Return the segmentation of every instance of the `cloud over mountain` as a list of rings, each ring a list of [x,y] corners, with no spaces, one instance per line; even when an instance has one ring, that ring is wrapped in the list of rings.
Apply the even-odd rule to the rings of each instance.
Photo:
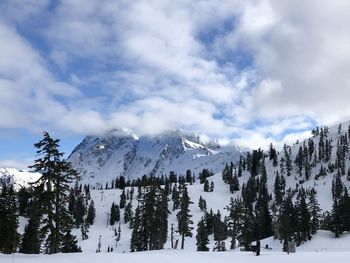
[[[331,3],[327,1],[237,1],[233,0],[220,3],[215,1],[133,1],[70,0],[66,1],[3,1],[0,5],[0,101],[3,107],[0,128],[21,128],[36,132],[45,129],[77,134],[98,134],[114,128],[126,127],[140,134],[157,134],[165,130],[181,127],[187,130],[195,130],[226,139],[232,139],[241,144],[255,147],[292,138],[318,123],[328,124],[349,118],[349,106],[347,102],[350,78],[347,71],[350,63],[349,46],[350,41],[349,16],[350,5],[347,0]]]

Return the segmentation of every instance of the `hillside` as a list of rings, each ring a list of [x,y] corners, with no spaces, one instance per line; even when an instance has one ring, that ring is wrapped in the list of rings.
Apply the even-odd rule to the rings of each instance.
[[[262,205],[261,201],[265,200],[272,226],[272,232],[275,237],[267,236],[261,242],[262,247],[268,246],[273,249],[265,253],[281,251],[283,235],[279,225],[289,195],[297,227],[300,227],[300,198],[304,198],[307,206],[310,221],[315,222],[311,212],[311,193],[314,192],[321,210],[317,212],[318,220],[315,227],[319,232],[310,234],[310,240],[299,240],[297,251],[344,251],[350,249],[348,228],[343,224],[340,237],[336,239],[330,231],[334,224],[327,221],[333,220],[333,201],[337,198],[346,205],[350,203],[346,193],[349,188],[348,172],[350,167],[349,138],[349,122],[333,127],[316,128],[309,139],[290,145],[286,145],[278,152],[272,145],[267,152],[256,150],[242,154],[237,148],[231,147],[229,151],[216,145],[201,143],[198,137],[191,137],[180,132],[173,133],[154,138],[145,137],[137,138],[129,134],[111,134],[102,138],[88,137],[74,150],[69,159],[75,167],[80,166],[83,179],[75,185],[76,200],[83,197],[85,214],[81,215],[85,219],[87,206],[93,201],[96,208],[96,217],[87,234],[89,239],[82,238],[81,228],[77,227],[73,231],[83,252],[95,253],[100,241],[101,252],[107,252],[108,248],[120,253],[129,252],[133,228],[124,221],[125,208],[120,209],[120,224],[121,236],[117,243],[115,232],[119,226],[118,222],[113,225],[109,222],[112,203],[120,205],[122,192],[126,193],[126,202],[132,206],[132,212],[135,217],[136,208],[143,203],[144,194],[150,190],[149,186],[160,183],[156,181],[142,182],[143,188],[134,180],[135,186],[127,185],[123,191],[110,182],[118,177],[116,170],[129,179],[135,179],[145,174],[154,179],[163,174],[168,176],[171,170],[178,174],[176,182],[163,182],[159,188],[165,191],[166,184],[170,190],[181,186],[180,180],[186,180],[190,199],[189,212],[191,216],[193,236],[185,238],[185,250],[192,251],[196,250],[196,233],[197,223],[212,210],[215,215],[219,210],[220,220],[228,227],[232,216],[227,208],[231,200],[242,202],[250,212],[241,218],[241,231],[245,220],[257,220],[257,214]],[[168,217],[167,239],[163,247],[168,250],[171,246],[170,240],[171,226],[177,230],[179,207],[175,207],[174,200],[170,191],[167,203],[170,213]],[[213,185],[213,191],[204,191],[204,180],[199,179],[205,167],[216,172],[207,178],[208,184]],[[7,183],[12,183],[26,174],[10,170],[2,170]],[[277,175],[285,181],[281,203],[279,205],[275,193]],[[234,162],[231,172],[229,182],[224,182],[224,164]],[[28,222],[27,217],[20,217],[19,233],[23,233],[25,226]],[[336,176],[342,184],[338,188],[338,193],[331,192]],[[232,190],[230,186],[232,177],[237,177],[239,189]],[[208,247],[211,251],[215,245],[214,235],[210,233]],[[198,205],[201,196],[206,202],[206,209],[201,211]],[[187,169],[191,169],[193,177],[189,180],[183,177]],[[231,236],[227,234],[224,240],[226,249],[230,246]],[[297,240],[299,233],[291,232],[293,239]],[[89,194],[82,194],[90,183]],[[174,232],[174,240],[180,239],[180,235]],[[14,177],[9,176],[11,171],[18,175]],[[234,251],[239,251],[242,247],[241,243]],[[79,190],[79,184],[84,185],[84,190]],[[242,240],[242,236],[237,236],[237,243]],[[143,194],[137,198],[136,191]],[[345,209],[342,216],[346,216],[347,209]],[[109,188],[102,187],[108,182]],[[131,191],[136,192],[131,199]],[[35,174],[25,173],[31,177]],[[251,236],[250,241],[255,239]]]
[[[14,168],[0,168],[0,182],[7,184],[13,184],[15,187],[15,189],[18,189],[22,187],[28,187],[30,182],[34,182],[42,175],[38,173],[34,173],[26,171],[21,171]]]

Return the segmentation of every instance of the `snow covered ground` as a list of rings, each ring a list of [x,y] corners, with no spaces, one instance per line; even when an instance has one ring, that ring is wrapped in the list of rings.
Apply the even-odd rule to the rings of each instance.
[[[276,262],[291,263],[315,262],[322,263],[334,262],[338,263],[349,262],[350,252],[341,252],[337,253],[327,252],[299,252],[287,255],[286,253],[278,252],[262,252],[261,256],[257,257],[252,252],[194,252],[184,251],[162,250],[164,251],[138,252],[125,254],[121,253],[97,253],[88,254],[84,253],[70,254],[44,255],[25,255],[17,254],[13,257],[12,255],[4,255],[0,254],[0,263],[54,263],[63,262],[67,263],[74,262],[74,263],[79,262],[89,263],[96,262],[120,262],[137,263],[141,262],[164,263],[193,263],[197,262],[204,263],[208,262],[213,263],[227,262],[242,263],[258,262],[261,263],[272,263]]]

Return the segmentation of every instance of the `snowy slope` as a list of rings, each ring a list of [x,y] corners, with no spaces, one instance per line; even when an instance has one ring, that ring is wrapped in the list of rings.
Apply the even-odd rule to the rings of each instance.
[[[296,189],[298,185],[302,185],[304,189],[309,189],[314,188],[318,193],[317,197],[321,208],[325,211],[330,211],[332,204],[332,195],[331,190],[333,178],[337,173],[337,168],[332,171],[327,167],[335,164],[338,138],[348,132],[350,121],[341,123],[342,130],[338,133],[339,124],[333,126],[328,128],[329,133],[327,134],[326,139],[331,141],[332,151],[330,160],[327,162],[316,161],[315,165],[311,165],[311,172],[310,179],[306,181],[305,175],[305,171],[302,172],[302,176],[299,175],[294,161],[298,153],[300,147],[304,145],[308,146],[308,140],[312,140],[315,146],[315,150],[311,161],[317,156],[319,148],[320,135],[312,136],[309,138],[289,146],[291,150],[292,170],[290,176],[285,176],[286,182],[286,188]],[[283,149],[278,152],[278,163],[277,167],[274,167],[271,160],[267,157],[265,159],[265,163],[268,176],[268,183],[269,191],[272,191],[274,183],[275,176],[277,172],[281,175],[280,164],[280,160],[284,155]],[[345,172],[350,168],[350,152],[347,152],[345,160]],[[326,170],[327,174],[326,176],[317,178],[322,165]],[[349,188],[350,186],[350,182],[345,175],[342,179],[343,183]]]
[[[204,168],[212,169],[217,172],[214,176],[208,178],[209,182],[213,181],[215,185],[214,192],[204,192],[198,178],[193,185],[188,186],[189,195],[193,204],[190,205],[194,229],[192,238],[186,238],[185,245],[185,250],[192,251],[196,250],[195,229],[202,215],[198,207],[198,202],[200,195],[206,200],[208,209],[213,209],[215,214],[219,209],[223,217],[228,214],[225,208],[229,203],[231,197],[236,197],[240,192],[231,194],[226,184],[222,180],[221,172],[225,163],[237,160],[240,150],[233,147],[228,149],[202,143],[198,137],[185,135],[180,131],[153,137],[142,137],[138,138],[128,132],[110,134],[102,137],[88,137],[74,150],[69,159],[75,167],[82,171],[83,181],[92,183],[90,184],[109,182],[120,174],[130,178],[135,178],[144,174],[154,174],[158,175],[173,170],[180,174],[189,169],[195,172],[197,179],[199,171]],[[115,249],[114,226],[110,226],[107,222],[112,202],[119,204],[121,191],[117,189],[109,190],[91,190],[91,194],[96,206],[96,219],[89,232],[89,239],[82,240],[79,228],[74,231],[84,252],[91,253],[96,251],[99,238],[101,235],[102,251],[106,252],[108,246],[114,247],[114,252],[129,252],[131,232],[128,225],[123,222],[124,209],[121,210],[121,240]],[[304,173],[301,177],[297,172],[294,161],[300,147],[305,141],[290,146],[293,163],[291,175],[286,177],[287,188],[293,189],[302,184],[305,189],[314,187],[318,193],[317,197],[323,212],[331,209],[332,200],[331,189],[334,172],[327,171],[327,176],[315,179],[320,169],[321,163],[317,162],[311,169],[311,175],[309,180],[305,180]],[[320,231],[310,240],[296,249],[300,251],[350,251],[350,234],[343,234],[340,239],[335,239],[332,234],[326,231]],[[327,136],[333,147],[330,162],[321,164],[326,167],[330,164],[335,162],[337,141],[340,135],[344,135],[348,128],[349,123],[342,124],[343,130],[338,135],[338,125],[330,128]],[[265,160],[267,175],[268,191],[272,193],[276,173],[280,171],[279,164],[275,168],[267,156]],[[262,241],[262,247],[268,244],[272,251],[263,251],[267,253],[281,250],[281,242],[269,238]],[[169,236],[171,223],[177,228],[176,211],[172,211],[172,201],[169,201],[169,208],[172,212],[169,216]],[[239,179],[240,186],[249,179],[249,173],[245,171]],[[315,144],[315,153],[318,149],[319,135],[310,138]],[[349,152],[346,161],[346,170],[350,167]],[[214,243],[213,236],[211,236],[209,248],[213,249]],[[132,202],[134,210],[137,205],[136,194]],[[277,156],[279,162],[284,153],[280,151]],[[344,177],[343,182],[349,187],[349,181]],[[170,249],[169,238],[164,248]],[[21,229],[23,229],[25,220],[21,220]],[[225,243],[228,248],[229,239]]]
[[[198,207],[198,202],[200,195],[207,201],[208,210],[213,209],[215,214],[219,209],[223,218],[228,212],[224,209],[229,203],[231,197],[237,197],[240,193],[231,194],[226,184],[222,180],[221,171],[207,179],[214,182],[215,186],[214,192],[204,192],[203,187],[198,180],[192,185],[188,186],[189,195],[193,203],[190,207],[193,217],[194,237],[186,239],[185,246],[185,250],[195,250],[196,246],[195,233],[196,226],[202,215]],[[80,241],[81,247],[87,251],[92,251],[96,250],[99,235],[102,235],[102,247],[112,246],[114,243],[113,226],[106,227],[107,215],[113,201],[118,204],[121,191],[115,189],[111,190],[93,190],[92,193],[93,198],[98,205],[97,210],[98,218],[96,224],[92,228],[89,235],[92,240]],[[292,161],[293,159],[291,176],[286,176],[286,182],[287,188],[296,189],[300,184],[306,189],[315,188],[322,212],[331,211],[332,199],[331,189],[333,176],[336,172],[327,171],[327,176],[316,179],[315,177],[319,172],[321,163],[316,163],[311,170],[311,175],[309,180],[305,180],[304,173],[301,177],[297,172],[294,161],[300,147],[304,142],[302,142],[291,146]],[[335,239],[331,233],[320,230],[317,235],[313,236],[312,240],[298,247],[298,251],[339,251],[350,250],[350,234],[343,234],[340,239]],[[343,123],[343,130],[338,135],[338,126],[330,127],[327,138],[331,140],[333,148],[331,157],[329,163],[321,164],[326,167],[335,161],[337,138],[348,130],[348,123]],[[265,160],[267,172],[268,191],[272,194],[276,171],[280,171],[279,165],[275,168],[267,156]],[[122,223],[122,239],[116,251],[120,252],[129,251],[131,230],[126,225]],[[275,251],[281,251],[281,246],[280,241],[270,238],[262,241],[262,246],[267,244]],[[173,223],[176,229],[177,224],[176,215],[177,211],[172,212],[169,218],[169,227]],[[243,172],[242,176],[239,180],[241,186],[249,179],[249,172]],[[315,142],[315,152],[318,151],[319,136],[309,138]],[[346,164],[346,169],[350,168],[349,155],[348,153]],[[214,245],[213,235],[210,238],[211,242],[209,246],[211,250]],[[345,185],[349,188],[350,182],[343,178]],[[282,150],[278,155],[278,161],[284,155]],[[136,199],[132,201],[134,210],[137,203]],[[170,248],[169,239],[164,248]],[[186,156],[186,151],[193,153],[187,147],[183,156]],[[201,148],[197,142],[196,147],[190,148],[193,149]],[[231,161],[230,159],[225,159],[225,163]],[[171,200],[168,207],[172,208]],[[228,247],[229,240],[225,241]],[[120,215],[123,216],[123,210]],[[77,234],[79,237],[79,230]]]
[[[107,220],[112,202],[119,204],[120,200],[120,195],[122,191],[118,189],[111,189],[107,190],[92,190],[91,195],[96,205],[96,219],[94,225],[92,225],[88,234],[90,239],[84,240],[81,239],[81,234],[79,228],[74,231],[84,252],[93,252],[96,250],[100,234],[101,236],[102,251],[107,253],[107,246],[114,247],[114,252],[123,253],[128,253],[130,250],[130,245],[131,231],[128,225],[123,222],[124,209],[121,209],[121,241],[118,242],[118,248],[115,247],[115,243],[114,228],[119,225],[110,226]],[[213,192],[204,192],[202,183],[201,185],[198,180],[192,185],[188,185],[188,192],[192,202],[190,207],[193,223],[193,238],[185,238],[185,251],[196,251],[196,241],[195,236],[197,223],[203,215],[198,206],[199,197],[202,196],[207,202],[208,212],[211,208],[216,213],[219,209],[223,217],[229,213],[224,209],[229,203],[231,197],[235,197],[240,193],[230,194],[228,187],[223,181],[220,172],[207,179],[214,182],[215,187]],[[350,251],[350,234],[344,234],[338,239],[334,238],[334,234],[327,231],[319,230],[317,234],[309,241],[297,248],[297,251],[304,251],[308,252],[313,251]],[[264,252],[272,252],[278,252],[282,251],[282,245],[279,240],[275,240],[271,237],[261,241],[262,247],[268,246],[273,249]],[[176,214],[178,210],[172,211],[172,200],[169,204],[170,213],[169,217],[169,224],[168,240],[165,245],[165,249],[171,249],[170,238],[170,227],[173,223],[176,230],[177,225]],[[244,175],[239,179],[241,184],[247,181],[248,175]],[[215,242],[211,234],[209,247],[211,251]],[[136,195],[134,195],[132,202],[134,210],[137,205]],[[228,248],[230,241],[230,237],[226,241],[226,247]],[[325,194],[330,192],[330,187],[324,191]],[[179,235],[175,233],[175,239],[180,239]],[[125,191],[131,188],[126,187]]]
[[[99,253],[87,254],[83,253],[46,255],[32,255],[16,254],[16,256],[0,254],[0,262],[8,263],[12,262],[21,263],[59,263],[64,262],[68,263],[83,262],[89,263],[102,262],[117,262],[140,263],[140,262],[167,263],[226,263],[230,262],[241,263],[254,263],[258,262],[263,263],[277,263],[284,262],[284,263],[307,262],[330,263],[328,262],[344,263],[348,262],[350,257],[350,252],[342,252],[338,253],[326,252],[319,253],[313,252],[298,252],[294,254],[281,253],[283,252],[273,253],[263,251],[260,257],[256,257],[252,252],[197,252],[166,250],[161,251],[157,251],[137,252],[129,254],[113,253]]]
[[[133,179],[141,177],[144,175],[156,175],[169,174],[170,171],[174,171],[178,174],[185,174],[186,170],[188,169],[197,174],[205,168],[211,170],[215,173],[221,171],[226,163],[231,161],[236,162],[241,153],[241,149],[231,146],[222,148],[218,144],[212,143],[206,144],[201,141],[199,136],[187,134],[178,129],[177,131],[169,132],[154,137],[144,136],[138,137],[129,132],[123,131],[112,132],[104,136],[99,137],[89,136],[85,138],[81,144],[77,146],[67,160],[81,173],[82,181],[92,183],[90,184],[98,183],[102,184],[110,181],[118,176],[123,176],[128,179]]]
[[[7,184],[14,184],[15,188],[15,189],[19,189],[21,187],[27,187],[30,182],[33,182],[40,178],[41,174],[37,173],[34,173],[26,171],[20,171],[14,168],[0,168],[0,181],[1,181]]]

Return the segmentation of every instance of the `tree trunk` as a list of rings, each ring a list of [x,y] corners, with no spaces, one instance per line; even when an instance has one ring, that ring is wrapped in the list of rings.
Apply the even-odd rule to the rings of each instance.
[[[259,256],[260,254],[260,240],[257,240],[256,245],[256,256]]]
[[[183,234],[182,236],[181,249],[184,249],[184,245],[185,235]]]

